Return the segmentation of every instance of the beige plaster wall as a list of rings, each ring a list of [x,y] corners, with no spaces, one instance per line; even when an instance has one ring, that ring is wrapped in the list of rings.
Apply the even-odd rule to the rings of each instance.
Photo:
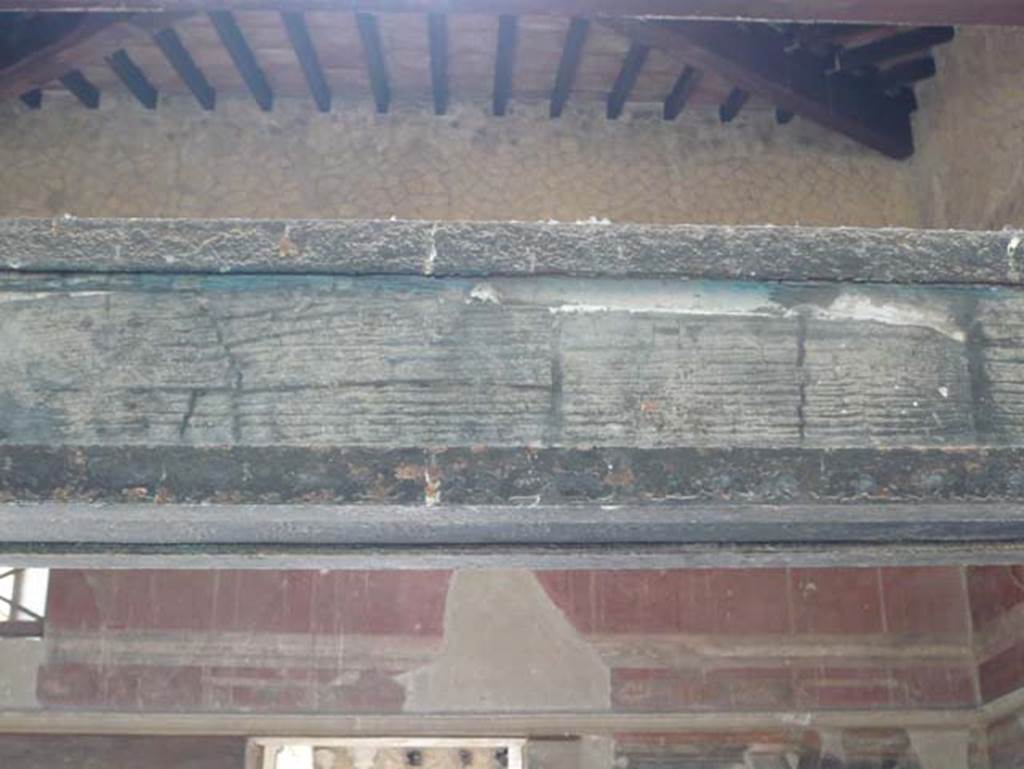
[[[47,216],[56,214],[141,216],[364,217],[575,220],[592,216],[620,221],[675,222],[910,224],[918,220],[918,202],[905,167],[800,120],[780,129],[769,112],[752,112],[732,125],[722,127],[708,110],[668,124],[650,113],[611,123],[600,109],[577,111],[551,122],[540,105],[519,108],[515,115],[500,119],[486,115],[486,104],[462,104],[442,119],[415,107],[378,118],[364,105],[340,105],[329,115],[316,114],[305,102],[281,100],[268,115],[243,99],[225,99],[212,115],[179,98],[148,112],[132,102],[105,97],[99,112],[84,110],[67,97],[56,96],[35,114],[14,103],[0,106],[0,142],[4,155],[0,201],[0,216]]]
[[[314,112],[305,100],[279,100],[272,113],[262,113],[247,99],[225,97],[211,115],[183,97],[165,100],[154,113],[144,110],[126,96],[106,93],[100,111],[84,110],[68,95],[49,96],[42,110],[30,113],[17,100],[0,105],[0,216],[159,216],[336,217],[573,220],[595,217],[621,221],[661,222],[889,225],[984,228],[1024,223],[1024,30],[967,30],[941,55],[939,80],[921,88],[922,110],[915,119],[919,150],[912,162],[895,162],[802,120],[780,128],[770,112],[750,110],[729,126],[721,126],[713,109],[692,110],[672,124],[661,121],[654,107],[640,107],[620,121],[606,121],[600,105],[572,110],[557,122],[547,119],[545,104],[517,104],[513,114],[501,120],[488,115],[486,103],[463,103],[441,119],[422,107],[399,106],[392,114],[377,117],[366,100],[338,104],[328,116]]]
[[[921,109],[916,127],[918,151],[912,162],[918,181],[918,196],[924,217],[922,226],[995,229],[1024,227],[1024,29],[997,29],[975,28],[960,30],[956,42],[936,53],[940,72],[938,79],[918,88]]]

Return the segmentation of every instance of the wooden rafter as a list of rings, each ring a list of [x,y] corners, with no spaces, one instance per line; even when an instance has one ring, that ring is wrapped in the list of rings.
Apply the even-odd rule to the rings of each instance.
[[[331,93],[325,77],[316,51],[311,39],[305,19],[302,14],[293,12],[282,13],[282,20],[301,67],[312,96],[320,112],[329,112],[331,104]]]
[[[659,22],[636,19],[607,19],[603,24],[631,38],[635,43],[657,49],[675,58],[681,63],[715,71],[741,90],[766,99],[784,110],[800,115],[897,159],[905,158],[913,154],[913,142],[908,110],[902,102],[863,88],[842,77],[830,78],[826,63],[801,50],[787,53],[785,36],[779,33],[773,45],[773,32],[764,29],[756,36],[735,25],[711,22],[698,24]]]
[[[46,85],[58,80],[85,65],[103,62],[105,57],[122,47],[126,38],[136,34],[156,34],[183,18],[183,14],[167,14],[159,13],[145,14],[105,13],[83,16],[79,23],[61,37],[0,70],[0,100],[17,96],[26,96]],[[32,95],[29,99],[30,106],[37,104],[38,98]]]
[[[273,102],[273,94],[264,74],[232,13],[219,11],[208,14],[211,21],[246,85],[262,110],[271,111]]]
[[[623,16],[726,20],[820,22],[921,25],[1024,25],[1024,4],[1017,0],[846,0],[842,2],[828,2],[821,0],[617,0],[120,0],[115,5],[120,9],[135,11],[191,11],[215,9],[232,10],[275,10],[279,11],[336,10],[364,12],[467,13],[494,15],[536,14],[569,17]],[[62,11],[107,10],[113,6],[110,0],[0,0],[0,10],[37,11],[43,10]]]

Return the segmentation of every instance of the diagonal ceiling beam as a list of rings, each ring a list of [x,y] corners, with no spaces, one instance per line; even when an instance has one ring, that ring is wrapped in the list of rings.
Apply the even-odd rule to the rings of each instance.
[[[909,111],[896,100],[869,91],[842,77],[829,78],[825,63],[802,51],[787,55],[782,37],[775,41],[762,33],[755,35],[735,25],[713,22],[694,24],[622,18],[602,20],[602,24],[627,36],[633,41],[664,52],[681,63],[716,72],[738,89],[764,98],[781,108],[845,135],[892,158],[903,159],[914,153]]]
[[[19,96],[48,84],[85,65],[102,62],[112,51],[122,47],[125,39],[146,31],[153,32],[168,26],[181,18],[179,14],[157,14],[135,15],[120,13],[105,13],[84,16],[80,23],[60,38],[0,70],[0,100]]]
[[[1018,0],[116,0],[0,0],[0,10],[37,11],[104,11],[113,8],[129,11],[186,11],[255,9],[285,11],[326,10],[373,13],[400,12],[479,13],[493,15],[540,14],[570,17],[625,16],[688,19],[746,20],[923,25],[1024,25],[1024,4]]]

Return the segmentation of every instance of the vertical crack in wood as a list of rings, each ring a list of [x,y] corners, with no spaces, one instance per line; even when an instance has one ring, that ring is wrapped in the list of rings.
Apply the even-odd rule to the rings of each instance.
[[[244,373],[239,361],[227,341],[222,326],[221,320],[208,306],[204,308],[211,322],[216,341],[223,350],[228,364],[228,370],[226,380],[226,385],[230,392],[232,423],[231,429],[233,442],[239,445],[242,441],[242,427],[239,398],[244,387]]]
[[[959,321],[964,333],[970,392],[970,421],[975,441],[989,441],[994,439],[999,432],[992,411],[992,384],[987,365],[986,350],[988,343],[984,329],[978,317],[979,305],[977,296],[971,295],[964,299],[963,306],[959,313]]]
[[[797,349],[796,364],[799,381],[798,390],[798,401],[796,409],[798,431],[799,439],[801,443],[805,440],[806,428],[807,382],[807,374],[805,366],[806,358],[806,344],[808,320],[806,312],[802,311],[797,315]]]
[[[203,389],[193,388],[190,392],[186,410],[182,418],[179,428],[179,438],[183,438],[190,426],[191,419],[194,415],[196,406],[199,399],[204,393]]]
[[[550,397],[545,434],[545,444],[549,446],[561,445],[564,423],[564,395],[563,391],[564,379],[561,344],[562,326],[560,316],[556,314],[553,319],[553,329],[551,345],[550,366]]]

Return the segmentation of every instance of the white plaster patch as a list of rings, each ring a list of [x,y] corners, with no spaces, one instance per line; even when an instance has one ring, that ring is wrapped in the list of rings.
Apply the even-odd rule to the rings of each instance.
[[[470,292],[470,300],[487,303],[501,304],[501,297],[497,289],[491,283],[481,283],[474,286]]]
[[[936,302],[928,304],[916,302],[897,302],[879,299],[861,291],[844,290],[827,308],[811,308],[816,317],[832,320],[845,320],[874,322],[892,326],[917,327],[927,328],[959,342],[965,342],[965,334],[948,308]]]

